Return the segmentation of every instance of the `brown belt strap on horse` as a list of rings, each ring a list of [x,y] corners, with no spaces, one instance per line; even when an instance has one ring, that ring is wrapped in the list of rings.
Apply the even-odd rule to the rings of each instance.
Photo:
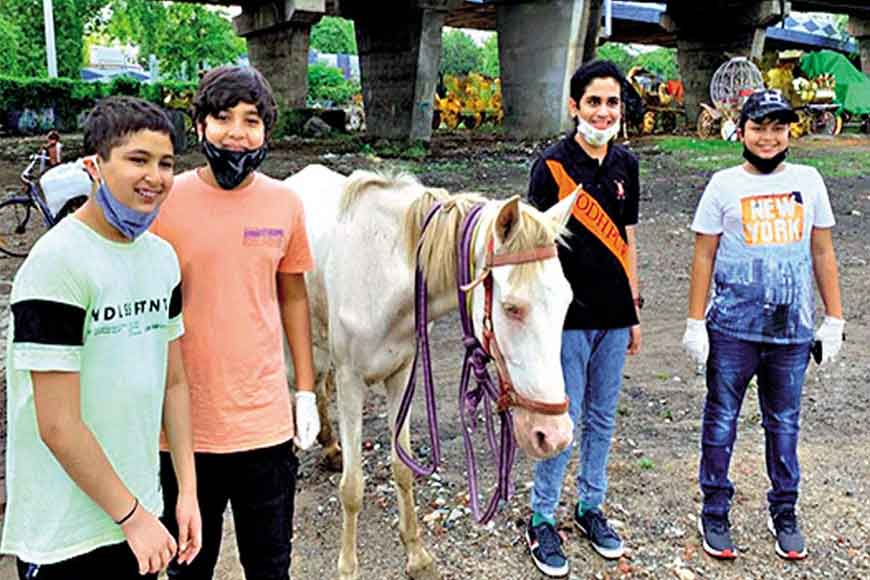
[[[559,188],[559,201],[579,190],[576,201],[572,208],[572,215],[610,251],[622,266],[627,278],[631,279],[629,266],[628,245],[620,234],[619,230],[610,217],[597,201],[568,175],[561,163],[554,160],[546,160],[546,164]]]
[[[493,285],[490,269],[494,267],[527,263],[557,257],[556,246],[544,246],[525,251],[501,254],[493,254],[493,239],[490,238],[487,245],[485,276],[483,280],[484,288],[484,311],[482,335],[484,348],[492,358],[496,366],[500,386],[497,406],[499,411],[505,410],[511,407],[521,407],[533,412],[549,415],[560,415],[568,411],[569,401],[567,397],[561,402],[553,403],[534,400],[526,397],[517,392],[513,384],[503,355],[497,341],[492,321]]]

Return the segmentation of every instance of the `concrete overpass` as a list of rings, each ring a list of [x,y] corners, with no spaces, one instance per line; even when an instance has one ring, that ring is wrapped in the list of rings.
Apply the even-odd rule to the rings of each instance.
[[[593,57],[598,44],[601,0],[332,0],[204,0],[216,4],[242,4],[242,12],[234,21],[237,32],[247,38],[251,62],[266,74],[285,106],[303,106],[307,92],[307,59],[310,29],[324,14],[337,15],[354,20],[360,60],[361,78],[369,134],[390,138],[429,140],[441,49],[441,30],[444,25],[498,30],[505,126],[513,136],[536,137],[554,134],[571,126],[565,110],[570,75],[579,64]],[[850,28],[860,46],[865,70],[870,70],[870,2],[861,0],[669,0],[654,26],[618,19],[612,39],[677,46],[690,119],[698,113],[698,103],[706,100],[712,72],[732,54],[760,55],[771,26],[780,22],[791,10],[824,11],[850,14]],[[640,8],[656,3],[644,0],[632,4]]]

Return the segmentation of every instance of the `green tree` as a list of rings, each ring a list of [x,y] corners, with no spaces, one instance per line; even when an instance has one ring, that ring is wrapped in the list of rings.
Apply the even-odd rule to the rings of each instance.
[[[1,0],[0,5],[0,19],[10,23],[18,29],[19,33],[15,52],[19,76],[42,77],[47,75],[43,9],[41,0]],[[104,7],[108,0],[53,0],[53,7],[56,51],[59,77],[79,78],[85,25]]]
[[[635,58],[626,48],[623,44],[611,42],[607,42],[597,49],[596,58],[605,60],[609,60],[613,62],[625,73],[634,65]]]
[[[443,74],[460,75],[465,75],[472,71],[480,71],[482,62],[482,50],[467,33],[457,29],[448,29],[442,35],[442,51],[440,69]]]
[[[329,54],[358,54],[353,21],[337,17],[324,16],[319,23],[311,28],[310,41],[310,46],[319,52]]]
[[[159,2],[151,0],[110,0],[111,16],[97,27],[99,32],[116,41],[139,46],[140,64],[146,65],[150,54],[154,54],[159,61],[161,74],[171,77],[177,77],[186,70],[189,78],[195,78],[196,73],[203,65],[210,67],[233,62],[246,51],[246,42],[235,34],[227,13],[224,8],[207,8],[201,5],[177,2]]]
[[[19,56],[17,51],[21,41],[21,34],[17,25],[0,15],[0,75],[11,76],[19,76]]]
[[[498,43],[498,38],[497,34],[491,34],[484,43],[482,48],[481,71],[484,75],[493,78],[498,78],[500,75],[500,67]]]

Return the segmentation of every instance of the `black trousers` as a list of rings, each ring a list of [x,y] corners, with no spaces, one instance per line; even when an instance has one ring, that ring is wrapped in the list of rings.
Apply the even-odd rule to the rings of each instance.
[[[137,561],[127,542],[124,542],[96,549],[90,552],[55,564],[39,565],[28,563],[17,559],[18,580],[85,580],[103,578],[115,580],[157,580],[158,574],[139,575],[139,569]]]
[[[203,543],[201,551],[191,564],[179,565],[175,559],[169,566],[168,575],[171,580],[211,580],[218,557],[222,537],[223,517],[228,501],[232,509],[240,561],[248,580],[288,580],[292,542],[292,527],[298,462],[293,450],[291,441],[276,446],[234,453],[194,453],[198,487],[197,492],[203,527]],[[164,524],[174,537],[178,538],[178,527],[175,517],[178,488],[169,452],[161,454],[161,479],[164,501]]]

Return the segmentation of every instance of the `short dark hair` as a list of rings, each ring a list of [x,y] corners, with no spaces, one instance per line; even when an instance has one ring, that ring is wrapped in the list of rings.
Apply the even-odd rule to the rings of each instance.
[[[594,79],[601,78],[612,78],[619,84],[621,92],[625,82],[625,77],[617,65],[611,61],[607,60],[594,60],[580,66],[575,72],[570,81],[570,97],[579,103],[580,98],[583,96],[587,87]]]
[[[172,124],[165,112],[156,105],[138,98],[126,96],[114,96],[101,99],[88,115],[83,125],[84,137],[83,147],[86,155],[98,154],[103,159],[109,159],[113,149],[125,143],[130,134],[145,130],[150,130],[168,135],[175,149],[175,136]]]
[[[264,124],[266,135],[269,135],[277,120],[278,112],[272,89],[265,77],[255,67],[245,66],[222,66],[210,70],[203,75],[193,100],[193,119],[196,125],[204,124],[207,116],[216,114],[236,106],[240,101],[256,105],[258,113]]]

